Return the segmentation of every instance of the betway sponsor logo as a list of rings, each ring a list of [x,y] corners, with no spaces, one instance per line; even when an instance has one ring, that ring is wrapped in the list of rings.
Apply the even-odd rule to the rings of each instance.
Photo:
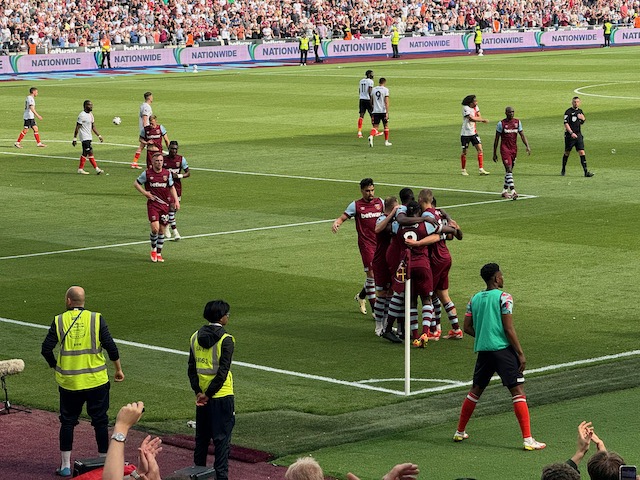
[[[554,42],[576,42],[593,41],[597,41],[597,33],[582,33],[580,34],[552,34],[550,39]]]
[[[369,42],[363,43],[353,41],[355,42],[336,44],[331,44],[331,51],[334,53],[349,53],[366,52],[387,51],[387,42]]]
[[[488,45],[493,45],[514,44],[524,44],[524,37],[518,36],[509,36],[507,37],[492,37],[483,39],[483,44]]]
[[[158,53],[138,53],[140,54],[133,53],[128,54],[115,54],[114,59],[115,63],[126,62],[142,63],[151,62],[158,62],[162,60],[162,55]]]
[[[371,212],[367,213],[361,213],[360,216],[361,219],[366,219],[377,218],[382,215],[382,212]]]
[[[518,129],[504,129],[503,132],[506,133],[518,133]]]
[[[45,67],[68,66],[72,66],[81,65],[81,59],[76,57],[62,57],[58,58],[40,59],[35,59],[31,61],[31,67]]]
[[[431,40],[411,41],[409,43],[409,48],[422,48],[445,47],[450,47],[451,43],[450,39],[439,39],[435,40]]]
[[[150,182],[149,185],[154,188],[166,188],[167,186],[167,182]]]
[[[189,59],[196,60],[222,58],[230,58],[237,57],[237,50],[218,50],[196,51],[190,51]]]

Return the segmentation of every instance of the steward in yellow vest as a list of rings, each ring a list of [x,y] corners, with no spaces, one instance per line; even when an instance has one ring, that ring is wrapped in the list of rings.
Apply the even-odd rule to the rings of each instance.
[[[196,466],[206,466],[207,452],[212,439],[215,447],[215,457],[214,466],[217,480],[228,480],[228,462],[231,435],[235,422],[235,415],[233,377],[230,370],[234,351],[235,339],[223,328],[229,321],[229,304],[220,299],[206,303],[203,316],[209,323],[203,326],[191,336],[188,366],[188,374],[191,386],[196,396],[196,443],[194,453],[194,462]]]
[[[399,52],[399,34],[398,30],[396,26],[392,26],[391,42],[393,53],[393,58],[398,58],[400,57]]]
[[[118,349],[100,313],[84,310],[85,292],[81,287],[73,286],[67,290],[65,300],[68,311],[55,317],[42,346],[41,352],[51,368],[55,368],[55,378],[59,386],[60,402],[60,434],[61,466],[57,471],[58,475],[71,476],[70,458],[73,441],[73,431],[85,403],[94,428],[99,454],[106,454],[109,445],[108,426],[109,391],[110,387],[105,357],[103,353],[103,347],[116,368],[114,379],[117,383],[125,379],[120,363]],[[56,359],[52,350],[59,344],[60,348]]]
[[[604,32],[604,47],[610,47],[610,41],[613,25],[609,19],[607,19],[604,24],[603,26]]]
[[[482,55],[481,49],[482,39],[482,31],[479,25],[476,25],[476,26],[474,30],[474,41],[476,54],[481,55]]]
[[[315,30],[314,33],[314,47],[315,63],[322,63],[322,59],[320,59],[319,54],[319,48],[321,44],[321,39],[317,30]]]
[[[306,65],[309,47],[309,39],[306,35],[306,33],[299,38],[300,61],[300,65]]]

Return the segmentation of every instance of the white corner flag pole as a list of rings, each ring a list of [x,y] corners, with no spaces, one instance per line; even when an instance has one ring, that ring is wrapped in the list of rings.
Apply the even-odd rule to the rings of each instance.
[[[404,392],[407,397],[410,393],[410,356],[411,338],[410,323],[411,283],[411,279],[407,278],[405,285],[404,306],[404,328],[405,350],[405,373]],[[408,275],[408,268],[407,273]]]

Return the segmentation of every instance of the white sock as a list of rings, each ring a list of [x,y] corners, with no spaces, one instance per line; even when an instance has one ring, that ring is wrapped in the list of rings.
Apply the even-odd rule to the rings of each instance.
[[[70,468],[70,461],[71,451],[61,451],[61,469],[68,468]]]

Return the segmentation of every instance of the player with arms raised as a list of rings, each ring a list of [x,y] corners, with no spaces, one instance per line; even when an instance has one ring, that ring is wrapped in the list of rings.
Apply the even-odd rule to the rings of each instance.
[[[151,229],[150,238],[152,249],[150,255],[152,262],[164,262],[162,255],[162,250],[164,242],[164,231],[168,223],[170,204],[174,204],[175,211],[180,209],[180,204],[173,180],[171,172],[163,167],[164,160],[161,153],[155,153],[152,159],[152,167],[143,172],[134,183],[134,188],[147,198],[147,211]]]
[[[359,108],[358,131],[358,138],[363,138],[362,131],[363,119],[366,112],[369,113],[370,118],[372,118],[372,114],[371,95],[374,84],[373,80],[374,76],[372,70],[366,70],[364,78],[359,81]]]
[[[83,104],[83,111],[79,114],[75,128],[72,144],[75,148],[77,141],[78,133],[80,133],[80,139],[82,146],[82,151],[79,164],[78,173],[86,175],[90,173],[84,170],[84,166],[88,158],[95,171],[99,175],[105,172],[99,168],[94,157],[92,146],[92,132],[96,133],[101,143],[103,142],[103,138],[94,127],[93,105],[90,100],[85,100]]]
[[[181,201],[182,187],[181,182],[183,178],[188,178],[191,173],[186,158],[178,154],[178,142],[174,140],[169,143],[169,154],[163,157],[164,161],[164,168],[170,171],[172,175],[178,199]],[[169,229],[165,229],[165,237],[168,239],[173,236],[174,240],[180,240],[181,237],[178,231],[175,218],[176,211],[172,203],[169,212]]]
[[[508,105],[505,110],[506,118],[498,122],[494,141],[493,152],[493,161],[497,163],[497,152],[498,144],[500,144],[500,153],[505,170],[505,175],[502,196],[505,198],[517,199],[517,194],[513,178],[513,168],[515,165],[517,154],[517,143],[519,134],[526,148],[527,154],[530,155],[531,151],[529,144],[523,130],[520,120],[514,117],[514,109]]]

